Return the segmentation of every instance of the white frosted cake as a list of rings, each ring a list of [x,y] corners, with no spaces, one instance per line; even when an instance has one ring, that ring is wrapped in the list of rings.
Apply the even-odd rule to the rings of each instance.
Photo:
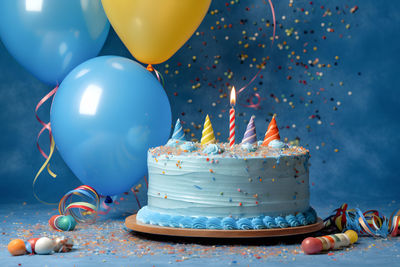
[[[294,227],[311,224],[316,221],[316,214],[309,204],[309,172],[308,168],[309,150],[298,146],[289,146],[278,140],[274,140],[267,145],[262,142],[244,143],[231,146],[227,143],[216,143],[212,142],[207,144],[195,143],[173,138],[164,146],[153,148],[148,151],[148,168],[149,172],[148,205],[139,210],[137,220],[143,223],[169,227],[205,229],[239,229],[246,230],[253,229]]]

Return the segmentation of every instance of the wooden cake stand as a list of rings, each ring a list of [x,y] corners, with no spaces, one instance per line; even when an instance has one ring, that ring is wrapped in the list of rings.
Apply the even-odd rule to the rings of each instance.
[[[315,224],[305,226],[282,228],[267,229],[245,230],[223,230],[201,229],[178,228],[168,227],[164,227],[141,223],[136,220],[136,214],[126,218],[125,223],[126,227],[137,232],[150,234],[170,236],[191,237],[220,238],[253,238],[276,237],[291,236],[312,233],[321,230],[324,226],[322,219],[318,218]]]

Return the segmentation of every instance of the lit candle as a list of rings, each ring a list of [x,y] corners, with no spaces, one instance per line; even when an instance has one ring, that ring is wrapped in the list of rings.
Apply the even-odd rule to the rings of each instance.
[[[230,98],[230,102],[231,108],[229,114],[230,114],[229,133],[229,140],[230,148],[232,148],[235,142],[235,111],[234,107],[236,103],[236,92],[234,87],[232,87]]]

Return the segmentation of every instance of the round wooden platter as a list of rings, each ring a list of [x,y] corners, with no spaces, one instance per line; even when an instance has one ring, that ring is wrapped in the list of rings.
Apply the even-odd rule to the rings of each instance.
[[[190,237],[219,238],[255,238],[274,237],[298,235],[312,233],[321,230],[324,226],[323,222],[319,217],[315,224],[305,226],[282,228],[247,230],[224,230],[202,229],[177,228],[169,227],[164,227],[141,223],[136,220],[136,214],[126,218],[125,223],[126,227],[137,232],[151,234],[171,236]]]

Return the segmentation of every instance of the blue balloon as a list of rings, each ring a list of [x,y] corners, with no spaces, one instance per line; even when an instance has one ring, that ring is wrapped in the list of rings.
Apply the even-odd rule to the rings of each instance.
[[[74,67],[98,54],[105,42],[110,26],[100,0],[0,0],[0,36],[6,48],[17,61],[40,80],[50,85],[54,85],[61,82],[64,78]]]
[[[171,110],[168,98],[163,88],[150,72],[139,64],[127,58],[112,56],[104,56],[88,60],[77,67],[64,79],[55,95],[50,114],[51,126],[57,148],[65,162],[79,179],[85,184],[92,186],[102,195],[115,195],[128,190],[147,173],[147,152],[149,148],[165,144],[170,134],[171,126]]]

